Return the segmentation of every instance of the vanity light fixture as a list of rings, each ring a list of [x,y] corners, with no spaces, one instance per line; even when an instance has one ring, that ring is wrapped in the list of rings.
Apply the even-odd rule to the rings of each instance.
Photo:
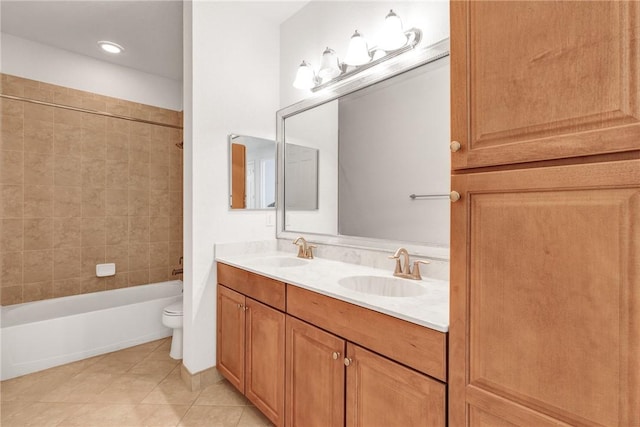
[[[399,55],[412,49],[421,41],[422,34],[421,30],[414,28],[404,31],[399,16],[391,9],[385,19],[384,26],[381,32],[382,38],[377,46],[369,49],[366,41],[362,34],[356,30],[351,38],[344,62],[340,62],[334,50],[327,47],[323,53],[321,65],[317,75],[309,64],[303,60],[297,71],[293,86],[296,88],[315,92]]]
[[[118,54],[124,51],[123,47],[113,42],[107,41],[99,41],[97,44],[105,51],[112,54]]]

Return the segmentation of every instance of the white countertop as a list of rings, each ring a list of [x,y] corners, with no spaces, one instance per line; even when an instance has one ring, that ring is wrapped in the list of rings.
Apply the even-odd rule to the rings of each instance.
[[[385,270],[359,265],[318,258],[306,260],[305,265],[289,267],[279,267],[265,263],[265,259],[275,257],[296,258],[294,253],[273,251],[260,254],[217,256],[216,261],[240,268],[293,285],[379,312],[442,332],[447,332],[449,324],[449,281],[426,278],[420,281],[405,279],[399,279],[414,283],[424,288],[424,295],[408,297],[388,297],[359,292],[341,286],[337,281],[348,276],[379,276],[392,278],[393,263],[390,259],[390,268]]]

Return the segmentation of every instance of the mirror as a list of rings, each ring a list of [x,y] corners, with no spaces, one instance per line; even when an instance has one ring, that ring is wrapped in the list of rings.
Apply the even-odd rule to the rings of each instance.
[[[230,177],[229,196],[231,209],[275,209],[276,185],[276,145],[274,141],[250,136],[231,134],[228,136],[229,148],[229,163]]]
[[[448,39],[413,54],[410,59],[400,59],[389,69],[375,76],[364,77],[328,92],[279,111],[278,138],[280,153],[279,159],[285,166],[278,195],[285,200],[278,209],[279,237],[288,238],[301,234],[311,234],[310,239],[320,242],[380,248],[401,244],[412,248],[415,253],[448,258],[449,235],[450,117]],[[301,209],[290,203],[290,186],[297,187],[295,175],[287,172],[286,167],[292,154],[289,144],[318,150],[318,188],[317,208],[311,211]]]
[[[285,188],[285,208],[288,212],[304,210],[318,210],[318,149],[287,143],[285,145],[285,175],[287,178],[287,185]]]

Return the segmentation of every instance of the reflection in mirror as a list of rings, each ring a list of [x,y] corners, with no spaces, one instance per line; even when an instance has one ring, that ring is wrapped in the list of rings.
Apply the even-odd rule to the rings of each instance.
[[[449,244],[449,170],[450,164],[449,137],[449,76],[448,39],[425,52],[422,62],[412,64],[387,75],[392,77],[350,87],[316,100],[305,101],[280,111],[279,141],[316,148],[319,156],[318,210],[310,212],[294,210],[287,205],[281,207],[279,237],[287,237],[295,233],[315,233],[318,242],[338,242],[347,244],[386,247],[387,242],[407,242],[419,248],[447,248]],[[290,182],[285,173],[282,192],[286,194]]]
[[[318,154],[319,150],[314,148],[292,144],[285,144],[285,176],[288,184],[285,190],[285,206],[288,212],[303,210],[314,210],[318,209]]]
[[[276,165],[275,160],[276,148],[275,141],[249,136],[229,134],[230,202],[231,209],[269,209],[275,207],[276,179]]]

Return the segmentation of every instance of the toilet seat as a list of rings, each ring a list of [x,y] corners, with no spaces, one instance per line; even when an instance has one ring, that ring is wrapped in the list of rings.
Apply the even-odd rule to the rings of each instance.
[[[171,316],[183,316],[183,306],[182,302],[177,302],[170,305],[165,308],[163,313],[166,315]]]

